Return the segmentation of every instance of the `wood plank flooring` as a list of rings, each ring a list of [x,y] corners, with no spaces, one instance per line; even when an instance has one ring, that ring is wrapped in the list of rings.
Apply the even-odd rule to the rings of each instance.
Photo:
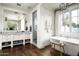
[[[38,49],[38,48],[31,44],[26,44],[25,46],[21,45],[17,46],[12,47],[14,48],[11,48],[7,47],[9,48],[4,48],[1,50],[0,51],[0,56],[59,56],[59,52],[53,49],[52,49],[50,45],[42,49]],[[64,54],[63,53],[63,55],[64,55]]]

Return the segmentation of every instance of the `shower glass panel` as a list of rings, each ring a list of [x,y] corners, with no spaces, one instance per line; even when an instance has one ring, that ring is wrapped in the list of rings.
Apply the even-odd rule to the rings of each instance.
[[[33,19],[33,43],[36,44],[37,44],[37,11],[35,11],[32,13]]]

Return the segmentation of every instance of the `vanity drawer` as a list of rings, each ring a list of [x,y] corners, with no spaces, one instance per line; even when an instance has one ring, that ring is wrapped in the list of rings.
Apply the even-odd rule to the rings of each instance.
[[[25,39],[25,35],[21,34],[23,35],[19,35],[20,40],[21,39]]]
[[[13,38],[14,36],[13,40],[21,40],[25,39],[25,36],[23,35],[14,35]]]
[[[25,35],[25,39],[30,39],[30,35]]]
[[[2,42],[2,35],[0,35],[0,42]]]
[[[4,42],[11,41],[13,37],[10,35],[3,35],[2,38],[2,42]]]

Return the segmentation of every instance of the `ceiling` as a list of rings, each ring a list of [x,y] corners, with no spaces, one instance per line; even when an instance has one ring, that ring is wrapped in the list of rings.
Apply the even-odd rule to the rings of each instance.
[[[7,7],[13,8],[14,9],[23,11],[28,12],[32,10],[38,3],[18,3],[22,5],[21,6],[17,6],[17,3],[0,3],[0,5]],[[43,3],[42,6],[49,9],[55,9],[59,7],[59,3]]]
[[[18,3],[19,4],[21,4],[21,6],[17,6],[17,4],[17,3],[5,3],[0,3],[0,5],[12,8],[17,10],[26,11],[28,12],[32,10],[37,4],[38,3]]]
[[[45,4],[41,4],[46,8],[49,9],[54,10],[60,7],[59,6],[60,3],[43,3]]]

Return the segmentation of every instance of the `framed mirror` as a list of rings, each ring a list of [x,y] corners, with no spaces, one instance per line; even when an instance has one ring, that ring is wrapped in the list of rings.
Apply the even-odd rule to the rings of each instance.
[[[22,31],[20,30],[24,31],[25,29],[25,25],[24,27],[25,21],[25,15],[24,15],[21,13],[14,11],[8,10],[4,10],[4,19],[5,17],[4,24],[4,30],[7,31]]]

